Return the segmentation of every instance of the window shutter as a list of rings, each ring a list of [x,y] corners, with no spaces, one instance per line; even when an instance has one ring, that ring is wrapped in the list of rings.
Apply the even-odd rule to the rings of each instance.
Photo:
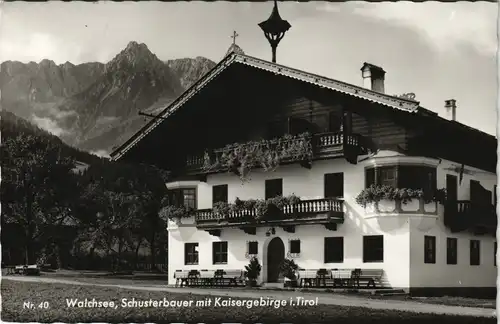
[[[290,253],[295,254],[299,254],[300,252],[300,240],[291,240],[290,243]]]
[[[328,257],[329,251],[329,238],[325,237],[324,240],[324,261],[326,264],[329,259]]]
[[[333,173],[329,174],[325,174],[324,177],[324,197],[326,198],[339,197],[343,197],[344,195],[344,174],[342,173]]]

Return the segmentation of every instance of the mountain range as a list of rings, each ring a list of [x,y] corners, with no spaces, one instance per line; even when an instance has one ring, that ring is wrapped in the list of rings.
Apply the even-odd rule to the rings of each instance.
[[[204,57],[186,58],[163,61],[150,51],[146,45],[135,42],[131,42],[108,63],[91,62],[75,65],[69,62],[58,65],[51,60],[45,59],[38,63],[33,62],[25,63],[14,61],[1,62],[0,70],[1,108],[29,121],[59,137],[65,143],[79,149],[102,155],[109,154],[115,146],[121,144],[142,127],[148,121],[142,116],[138,115],[139,110],[155,115],[201,77],[213,68],[216,63]]]

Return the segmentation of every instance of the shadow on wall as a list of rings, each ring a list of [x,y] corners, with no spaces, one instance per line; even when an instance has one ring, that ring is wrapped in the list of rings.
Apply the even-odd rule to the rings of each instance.
[[[354,224],[353,229],[357,234],[364,235],[389,234],[395,235],[407,233],[411,229],[416,229],[421,232],[426,232],[434,227],[442,214],[442,206],[437,205],[438,211],[437,215],[430,214],[408,213],[401,212],[387,213],[367,213],[367,210],[353,201],[345,201],[344,205],[346,209],[345,216],[345,221],[349,221]]]
[[[345,210],[345,222],[350,222],[355,226],[352,226],[352,230],[354,230],[356,234],[363,235],[392,234],[399,234],[407,232],[408,228],[406,226],[409,222],[408,217],[399,217],[400,215],[396,214],[392,215],[376,216],[367,215],[364,208],[356,203],[353,198],[352,202],[347,200],[344,202]]]

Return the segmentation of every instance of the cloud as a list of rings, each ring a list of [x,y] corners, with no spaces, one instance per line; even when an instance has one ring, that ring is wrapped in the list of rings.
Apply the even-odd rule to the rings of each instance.
[[[438,3],[422,3],[399,2],[395,3],[355,3],[341,4],[350,8],[352,13],[372,19],[381,20],[394,24],[407,27],[416,30],[426,37],[435,48],[441,51],[453,50],[465,44],[471,45],[478,51],[488,55],[496,55],[497,49],[497,9],[495,4],[489,3],[470,3],[462,2],[450,4]],[[324,7],[332,11],[338,11],[338,4],[331,4]]]
[[[108,152],[104,150],[99,150],[95,151],[91,151],[90,153],[96,155],[100,157],[108,158],[110,157],[109,152]]]
[[[342,9],[344,4],[338,3],[328,3],[324,2],[326,3],[322,3],[316,6],[316,10],[326,12],[334,13],[341,12]]]
[[[12,60],[16,60],[25,62],[32,61],[38,62],[44,59],[49,58],[59,64],[63,63],[70,58],[80,57],[83,49],[78,44],[70,42],[64,42],[52,34],[44,33],[36,33],[30,34],[24,37],[16,37],[19,35],[10,35],[7,33],[2,33],[0,40],[0,61]]]
[[[56,121],[46,117],[40,117],[33,115],[32,118],[32,122],[36,124],[39,127],[57,136],[60,136],[62,135],[67,132],[59,126]]]

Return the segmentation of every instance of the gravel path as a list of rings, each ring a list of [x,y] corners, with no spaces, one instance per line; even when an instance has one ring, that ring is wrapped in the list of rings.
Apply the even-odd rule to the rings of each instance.
[[[374,309],[387,309],[392,310],[439,314],[484,317],[496,317],[496,311],[491,309],[481,308],[427,304],[415,302],[394,300],[378,300],[365,298],[356,296],[316,294],[311,292],[283,291],[246,290],[215,289],[179,288],[168,287],[160,285],[148,286],[115,284],[85,283],[71,280],[55,278],[10,276],[1,278],[7,280],[30,282],[55,283],[89,286],[112,287],[125,289],[149,291],[162,291],[172,293],[190,293],[200,295],[221,296],[225,296],[237,298],[252,298],[269,297],[275,299],[287,299],[294,296],[300,296],[306,299],[314,299],[318,296],[320,304],[364,307]]]

